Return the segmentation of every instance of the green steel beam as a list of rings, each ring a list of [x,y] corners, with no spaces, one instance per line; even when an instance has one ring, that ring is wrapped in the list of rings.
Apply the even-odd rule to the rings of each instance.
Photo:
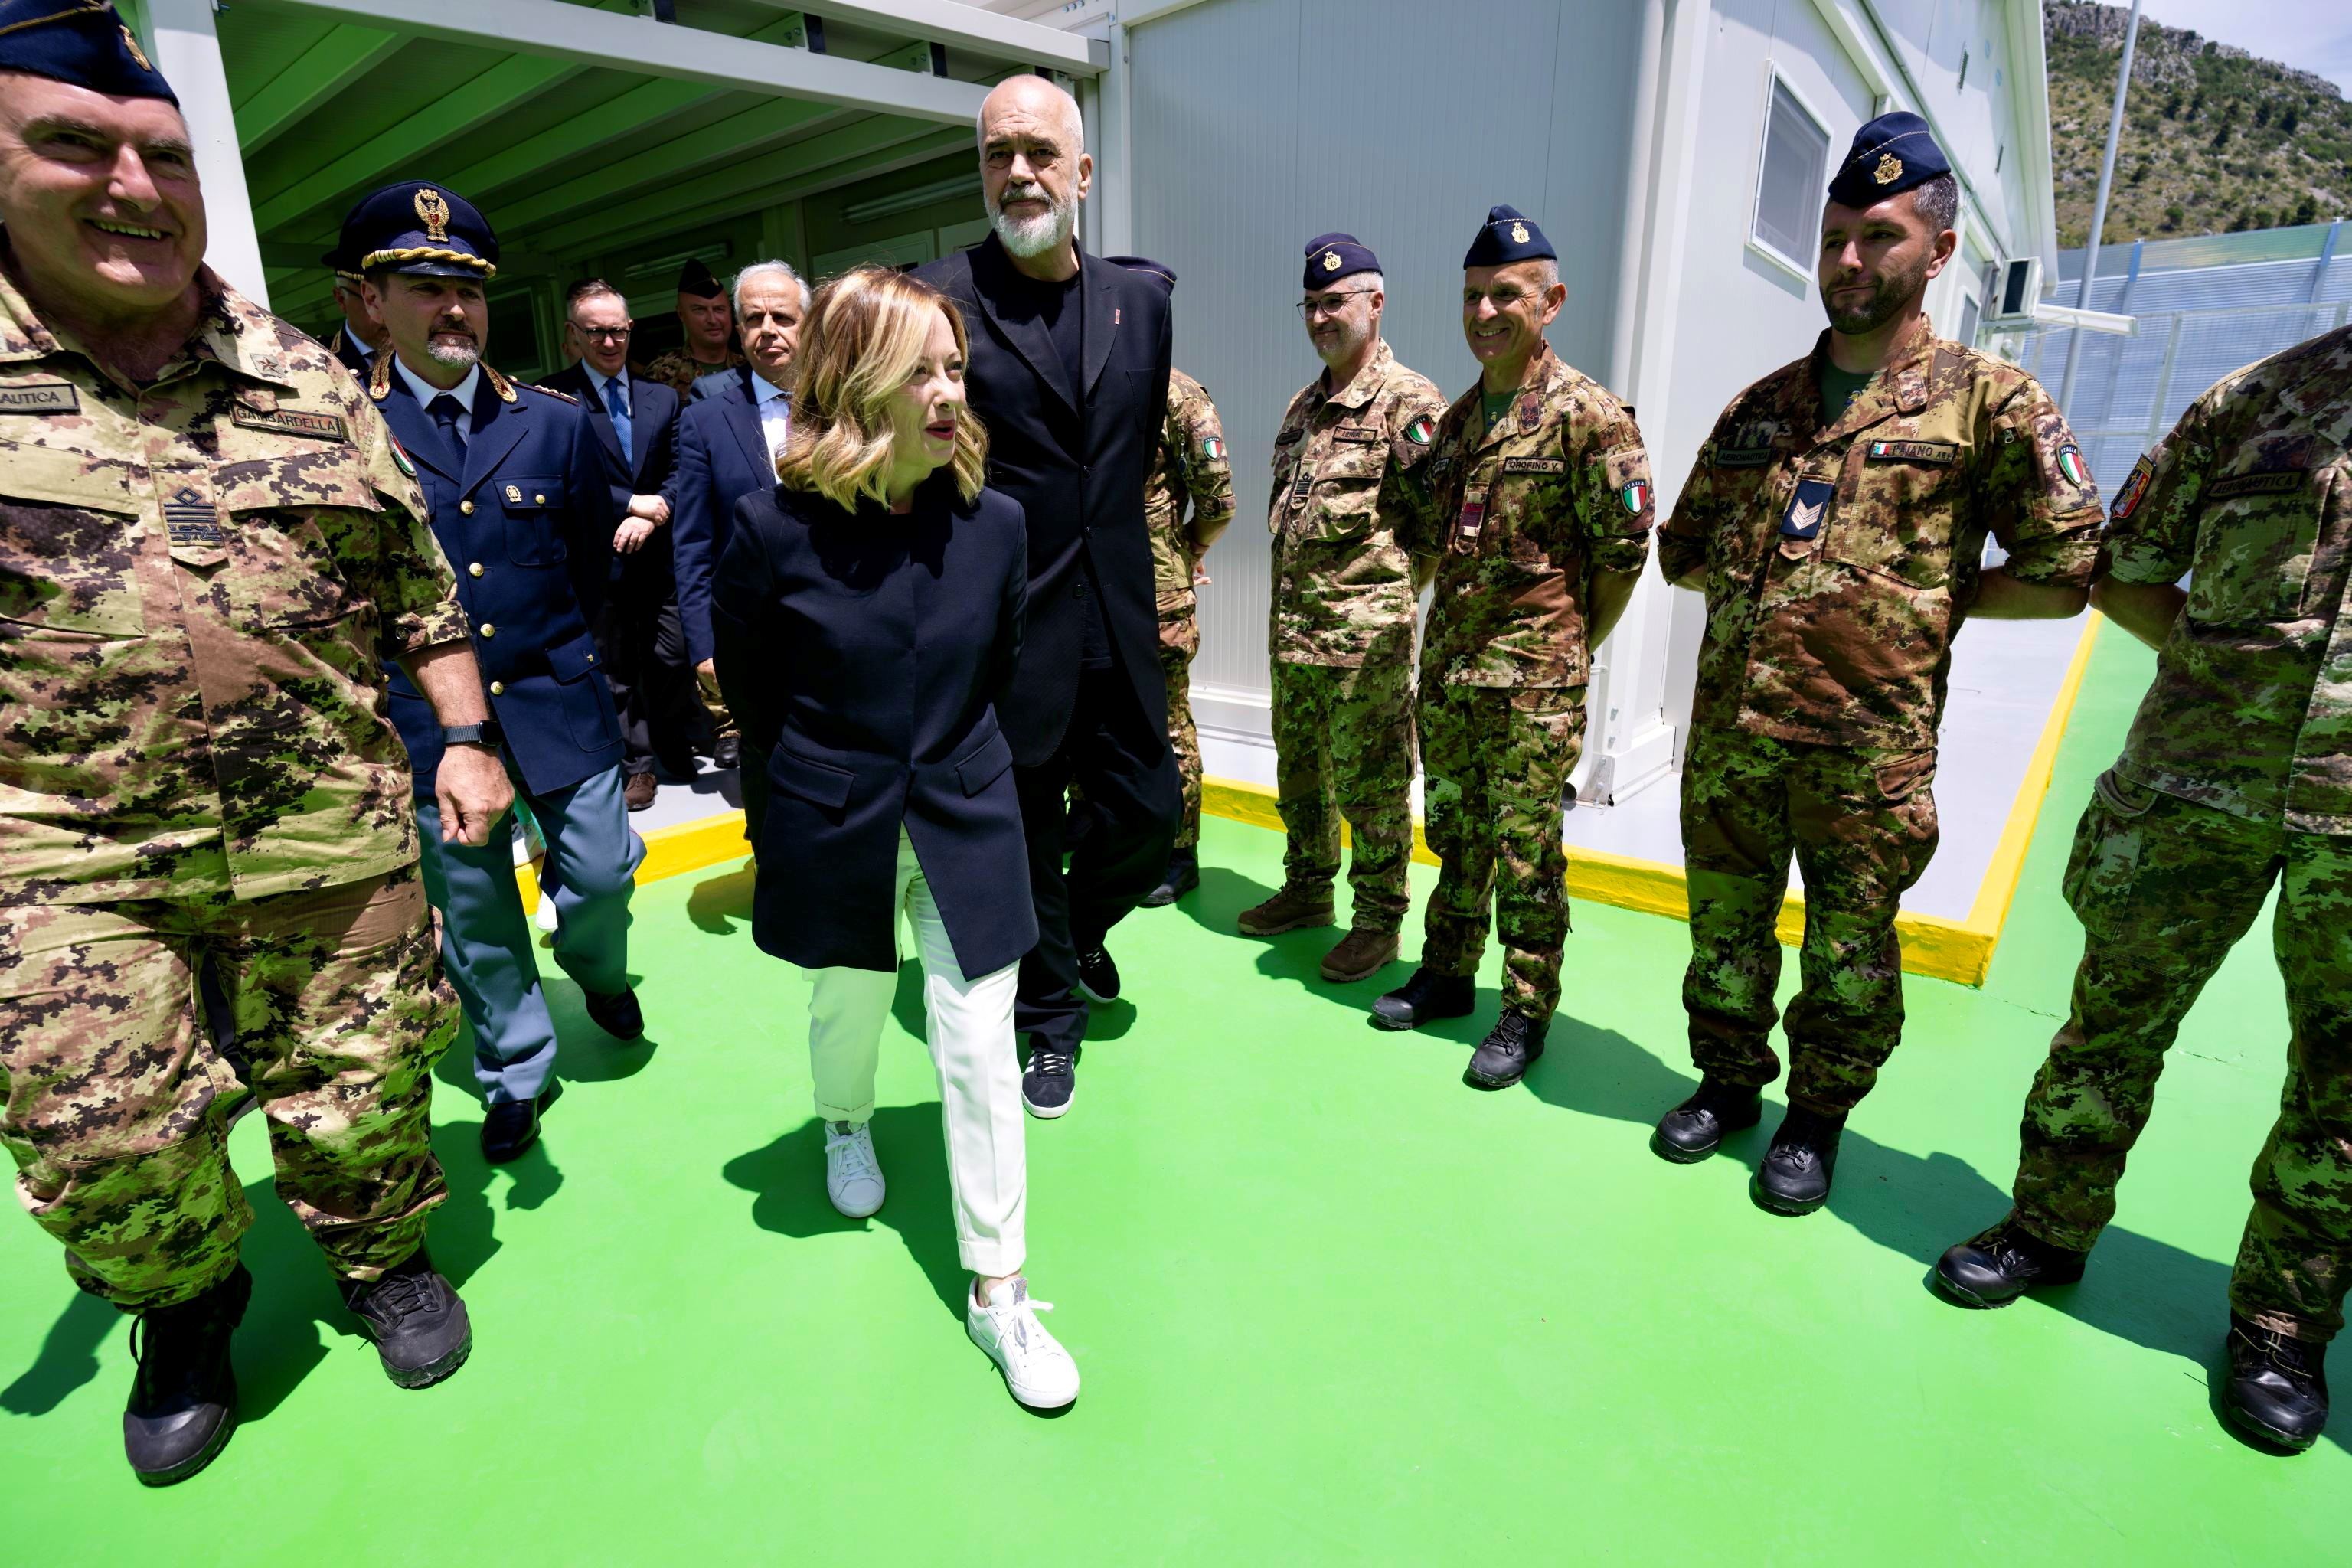
[[[792,100],[771,100],[669,142],[649,147],[503,205],[494,222],[519,229],[572,211],[601,205],[607,210],[626,204],[632,193],[668,182],[719,161],[739,161],[765,150],[772,143],[835,111],[828,105]],[[853,131],[871,121],[869,116],[842,129]],[[899,121],[911,126],[910,135],[923,128],[920,121]],[[817,135],[796,146],[826,140]]]
[[[288,67],[234,105],[241,151],[248,159],[296,125],[317,108],[340,97],[401,47],[406,40],[396,35],[364,26],[338,23]]]

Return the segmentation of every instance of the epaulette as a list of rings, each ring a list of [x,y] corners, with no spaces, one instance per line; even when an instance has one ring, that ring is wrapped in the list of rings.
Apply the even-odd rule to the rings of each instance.
[[[579,405],[581,400],[573,395],[551,387],[537,384],[518,383],[514,384],[523,389],[546,395],[574,405]]]

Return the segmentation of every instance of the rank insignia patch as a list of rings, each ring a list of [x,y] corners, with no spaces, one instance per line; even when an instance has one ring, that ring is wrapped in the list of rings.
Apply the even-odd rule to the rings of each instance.
[[[2061,448],[2057,456],[2057,466],[2068,481],[2079,487],[2087,487],[2092,483],[2090,473],[2077,447],[2071,443]]]
[[[223,542],[216,513],[213,505],[193,488],[183,487],[172,494],[163,508],[169,542],[173,547],[217,546]]]
[[[2112,503],[2110,516],[2114,521],[2124,521],[2134,514],[2145,495],[2152,476],[2152,461],[2148,456],[2143,455],[2135,465]]]
[[[1783,537],[1809,541],[1817,536],[1824,520],[1828,504],[1833,493],[1833,486],[1828,480],[1808,479],[1800,480],[1785,511],[1778,531]]]

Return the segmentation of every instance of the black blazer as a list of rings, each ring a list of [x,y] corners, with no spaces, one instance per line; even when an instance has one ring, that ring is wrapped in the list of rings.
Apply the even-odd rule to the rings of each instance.
[[[732,379],[710,378],[698,384],[678,420],[677,467],[670,493],[678,608],[690,658],[698,664],[715,656],[711,608],[714,574],[727,549],[738,502],[747,495],[765,495],[777,486],[748,370]]]
[[[676,465],[676,439],[680,401],[676,390],[632,371],[627,379],[627,397],[631,416],[631,447],[625,454],[598,386],[583,363],[575,363],[545,378],[541,384],[576,398],[588,412],[604,458],[615,519],[626,517],[629,501],[636,495],[666,494]],[[613,570],[616,582],[624,573],[644,574],[666,585],[671,575],[673,531],[660,530],[633,554],[614,554]]]
[[[713,616],[722,695],[740,723],[746,753],[741,775],[757,863],[752,935],[762,951],[807,967],[896,967],[894,889],[898,836],[903,823],[941,912],[960,968],[974,978],[1017,962],[1037,938],[1012,754],[993,706],[1021,657],[1026,575],[1022,509],[993,490],[965,504],[944,474],[925,484],[906,517],[866,501],[853,513],[814,493],[774,489],[741,500],[714,584]]]
[[[1077,689],[1082,632],[1080,558],[1089,557],[1101,595],[1106,628],[1153,734],[1164,731],[1165,683],[1160,666],[1154,577],[1143,493],[1164,420],[1171,361],[1170,298],[1157,284],[1097,257],[1081,257],[1085,388],[1071,389],[1059,355],[1042,325],[1002,320],[993,302],[1019,285],[1009,258],[992,234],[981,246],[920,268],[916,274],[952,297],[965,316],[971,345],[965,380],[969,400],[990,434],[989,484],[1021,504],[1028,529],[1028,621],[1018,673],[1003,719],[1017,761],[1026,765],[1045,762],[1060,746]]]

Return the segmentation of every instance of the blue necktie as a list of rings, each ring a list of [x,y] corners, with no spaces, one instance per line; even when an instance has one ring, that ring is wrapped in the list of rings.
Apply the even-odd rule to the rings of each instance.
[[[616,376],[605,380],[604,390],[607,409],[617,434],[625,461],[633,451],[631,417],[621,383]]]
[[[445,393],[435,397],[428,406],[428,412],[446,441],[450,451],[462,462],[467,450],[465,432],[461,423],[465,416],[464,406],[454,395]]]

